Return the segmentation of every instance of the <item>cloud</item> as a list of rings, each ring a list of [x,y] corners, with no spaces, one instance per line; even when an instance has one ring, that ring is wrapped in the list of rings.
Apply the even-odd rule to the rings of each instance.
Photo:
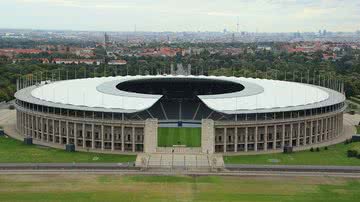
[[[54,6],[68,7],[83,8],[92,8],[97,9],[95,8],[102,9],[122,9],[131,7],[129,3],[122,3],[118,1],[108,0],[98,1],[100,0],[17,0],[23,3],[32,4],[36,4]]]
[[[297,18],[306,19],[312,19],[318,17],[324,16],[328,16],[328,15],[336,13],[336,8],[316,8],[308,7],[310,8],[305,8],[295,14],[296,19]]]
[[[184,31],[184,29],[220,31],[225,28],[229,30],[235,29],[238,16],[241,25],[249,31],[259,30],[273,32],[280,31],[313,31],[330,26],[334,29],[342,29],[344,23],[348,31],[352,25],[354,30],[359,29],[360,23],[359,0],[210,0],[104,0],[1,0],[0,15],[8,20],[0,21],[0,27],[14,26],[25,27],[36,27],[66,29],[87,29],[88,27],[107,30],[130,29],[137,23],[138,29],[143,27],[152,31],[166,30],[175,31]],[[40,12],[42,17],[38,17]],[[13,18],[8,18],[9,14]]]
[[[224,12],[208,12],[207,15],[212,16],[228,16],[232,17],[239,16],[239,15],[238,13]]]

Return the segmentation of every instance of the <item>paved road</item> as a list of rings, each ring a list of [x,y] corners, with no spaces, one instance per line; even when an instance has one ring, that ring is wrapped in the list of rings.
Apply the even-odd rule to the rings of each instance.
[[[178,169],[175,167],[172,169],[152,169],[142,170],[133,166],[133,163],[0,163],[0,173],[13,172],[56,172],[60,171],[73,172],[109,172],[114,173],[118,172],[125,173],[144,173],[144,172],[156,174],[161,173],[170,174],[174,172],[179,172],[183,174],[207,173],[212,174],[228,174],[237,175],[245,172],[272,173],[299,173],[318,174],[325,175],[330,173],[335,174],[349,174],[360,177],[360,166],[330,166],[288,165],[226,165],[225,169],[215,170],[212,172],[204,170],[190,170]]]
[[[224,168],[230,171],[275,171],[296,172],[329,172],[338,173],[338,172],[342,173],[346,172],[347,173],[359,173],[360,175],[360,166],[333,166],[311,165],[255,165],[247,164],[249,165],[243,164],[226,164]]]
[[[267,171],[248,171],[226,172],[197,172],[187,171],[189,172],[179,171],[168,172],[160,171],[148,171],[110,170],[89,170],[85,169],[79,170],[72,170],[61,169],[57,170],[6,170],[0,171],[0,175],[10,175],[39,174],[43,175],[62,174],[66,173],[71,174],[104,174],[127,175],[140,175],[171,176],[175,175],[204,176],[210,176],[208,175],[217,176],[271,176],[290,177],[288,176],[297,177],[337,177],[356,178],[360,178],[360,175],[356,173],[345,173],[337,172],[339,173],[327,172],[301,172]]]

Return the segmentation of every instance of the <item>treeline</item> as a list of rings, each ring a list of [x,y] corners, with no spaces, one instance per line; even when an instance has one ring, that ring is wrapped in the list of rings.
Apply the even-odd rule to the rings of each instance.
[[[359,51],[347,50],[345,54],[338,60],[334,61],[330,60],[326,61],[322,59],[322,52],[318,52],[314,54],[298,53],[290,53],[267,51],[246,52],[238,55],[229,55],[211,54],[206,50],[197,55],[190,55],[182,56],[179,54],[175,57],[123,57],[127,61],[127,65],[117,66],[103,65],[66,65],[42,64],[35,62],[30,62],[13,64],[5,58],[0,59],[0,101],[13,99],[13,95],[15,90],[16,79],[20,76],[25,76],[41,79],[67,79],[100,76],[130,75],[159,74],[169,74],[171,63],[176,67],[176,63],[182,63],[185,69],[189,63],[192,67],[192,74],[236,76],[255,77],[273,79],[302,81],[305,82],[308,78],[312,84],[315,79],[315,84],[317,83],[320,75],[320,79],[341,80],[345,82],[345,88],[347,96],[352,96],[360,93],[360,68]]]
[[[88,47],[95,47],[95,43],[94,41],[84,40],[72,39],[74,40],[68,39],[58,39],[38,40],[25,39],[13,38],[3,38],[1,39],[0,40],[0,48],[13,48],[26,49],[30,49],[35,48],[40,45],[46,45],[50,44],[55,46],[58,45],[70,46],[83,47],[83,48]]]

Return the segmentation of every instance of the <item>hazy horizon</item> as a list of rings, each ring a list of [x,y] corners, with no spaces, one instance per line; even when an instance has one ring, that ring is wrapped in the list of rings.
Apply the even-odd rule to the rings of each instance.
[[[220,32],[225,29],[232,32],[237,31],[237,20],[239,24],[239,31],[276,33],[287,32],[316,32],[321,29],[337,32],[353,32],[360,29],[360,2],[356,0],[237,0],[214,0],[210,2],[203,0],[192,1],[188,0],[179,1],[167,0],[126,0],[122,1],[110,0],[1,0],[0,5],[0,17],[5,20],[0,20],[0,27],[6,29],[64,30],[75,31],[108,31],[129,32],[133,31],[156,32],[207,32]]]

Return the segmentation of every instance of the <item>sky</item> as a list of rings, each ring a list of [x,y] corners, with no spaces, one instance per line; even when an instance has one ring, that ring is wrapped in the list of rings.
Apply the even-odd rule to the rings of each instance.
[[[135,31],[150,31],[158,32],[167,31],[221,31],[225,28],[229,31],[237,31],[237,21],[239,21],[239,31],[256,32],[314,32],[325,29],[329,31],[353,31],[360,30],[360,0],[0,0],[0,28],[52,29],[63,30],[114,31]]]

